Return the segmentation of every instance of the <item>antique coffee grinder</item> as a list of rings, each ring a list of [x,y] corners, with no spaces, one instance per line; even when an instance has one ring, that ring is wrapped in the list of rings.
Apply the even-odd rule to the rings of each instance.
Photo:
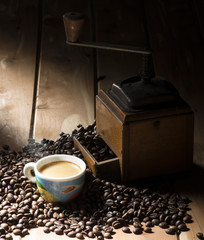
[[[83,15],[76,13],[68,13],[63,16],[67,40],[67,43],[71,45],[98,48],[110,50],[134,52],[143,55],[144,60],[142,73],[140,75],[120,81],[116,81],[108,91],[101,90],[96,97],[96,131],[117,156],[117,158],[99,164],[94,159],[78,142],[77,147],[81,150],[94,173],[101,176],[100,169],[103,169],[102,177],[106,177],[106,172],[110,171],[109,176],[116,176],[120,175],[122,182],[133,181],[137,179],[147,178],[155,176],[166,175],[189,170],[192,164],[193,154],[193,130],[194,122],[193,113],[187,103],[180,97],[178,92],[170,82],[155,76],[152,59],[152,51],[134,47],[78,41],[78,39],[84,19]],[[106,169],[104,172],[104,165]],[[117,166],[118,162],[119,168]]]

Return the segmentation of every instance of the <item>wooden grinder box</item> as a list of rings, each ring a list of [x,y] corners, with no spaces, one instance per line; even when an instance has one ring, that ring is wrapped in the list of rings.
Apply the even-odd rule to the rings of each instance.
[[[121,177],[123,182],[144,178],[162,175],[177,173],[177,172],[189,170],[192,164],[193,154],[193,114],[188,105],[184,103],[166,107],[146,110],[133,113],[123,111],[109,96],[105,91],[101,90],[96,98],[96,131],[119,158]]]

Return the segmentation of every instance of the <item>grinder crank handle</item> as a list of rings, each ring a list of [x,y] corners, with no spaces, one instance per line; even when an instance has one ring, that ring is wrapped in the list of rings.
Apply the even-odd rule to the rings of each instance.
[[[83,26],[85,18],[83,14],[75,12],[71,12],[64,14],[63,17],[64,24],[67,41],[67,43],[72,43],[77,42]]]
[[[83,14],[75,12],[71,12],[63,15],[63,18],[65,30],[66,34],[67,44],[72,45],[101,49],[112,50],[126,52],[130,52],[142,54],[147,55],[151,55],[153,51],[146,49],[140,48],[132,46],[128,46],[111,44],[106,43],[90,42],[79,41],[79,36],[82,29],[85,18]]]

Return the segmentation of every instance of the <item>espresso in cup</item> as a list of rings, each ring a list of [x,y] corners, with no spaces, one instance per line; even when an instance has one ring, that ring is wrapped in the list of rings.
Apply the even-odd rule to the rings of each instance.
[[[50,163],[48,163],[39,168],[39,172],[44,175],[49,177],[62,178],[71,177],[80,173],[81,171],[81,167],[76,164],[72,162],[66,161],[54,161]]]
[[[83,160],[77,157],[70,155],[60,154],[51,155],[40,159],[36,163],[32,162],[26,164],[23,170],[25,176],[33,182],[35,182],[37,186],[40,193],[45,200],[49,202],[56,202],[65,204],[73,199],[78,196],[81,191],[84,184],[85,179],[85,175],[86,165]],[[34,169],[35,176],[31,175]]]

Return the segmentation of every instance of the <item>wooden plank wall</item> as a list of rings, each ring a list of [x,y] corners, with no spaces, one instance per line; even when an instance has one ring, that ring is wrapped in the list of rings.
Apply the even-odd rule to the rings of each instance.
[[[0,144],[9,144],[12,149],[24,145],[29,137],[31,117],[35,74],[35,60],[37,42],[38,22],[38,0],[29,0],[31,1],[23,0],[7,0],[3,1],[0,1]]]
[[[156,74],[169,80],[176,86],[182,96],[190,105],[195,113],[195,137],[194,160],[200,165],[204,165],[204,128],[203,124],[204,120],[203,94],[204,90],[203,77],[204,50],[203,46],[204,26],[203,10],[204,6],[202,0],[181,0],[163,1],[157,0],[153,1],[143,0],[111,1],[89,0],[85,1],[79,0],[60,1],[54,0],[32,1],[18,0],[5,0],[0,2],[0,75],[1,79],[0,84],[0,144],[8,144],[17,149],[26,144],[29,135],[34,137],[38,141],[43,138],[56,139],[61,131],[70,133],[79,122],[86,126],[94,120],[94,96],[97,78],[104,79],[99,81],[98,88],[108,89],[114,81],[119,80],[136,75],[141,70],[142,64],[141,55],[100,50],[96,51],[85,48],[73,47],[66,45],[62,17],[65,12],[74,11],[86,13],[87,19],[81,39],[88,41],[94,40],[102,42],[131,45],[142,47],[151,47],[154,53],[154,59]]]
[[[39,141],[42,137],[50,139],[56,139],[61,131],[68,133],[71,133],[73,129],[75,129],[78,123],[85,125],[92,123],[94,119],[94,109],[93,105],[94,101],[93,88],[93,73],[92,50],[84,48],[77,48],[68,46],[66,42],[62,16],[64,13],[74,11],[83,12],[90,20],[89,1],[64,1],[50,0],[45,0],[43,8],[42,35],[42,49],[40,61],[39,83],[38,87],[34,135],[36,140]],[[87,38],[90,42],[90,36],[89,23],[87,19],[83,32],[82,38]]]
[[[147,41],[145,31],[143,9],[143,5],[141,0],[129,0],[125,2],[121,1],[113,0],[111,6],[108,0],[102,1],[93,1],[94,3],[95,22],[96,28],[96,41],[114,44],[136,46],[147,48]],[[113,82],[131,77],[137,75],[141,71],[142,65],[142,56],[138,54],[132,53],[121,52],[113,51],[100,50],[97,52],[98,72],[98,77],[104,78],[99,82],[99,88],[106,89],[110,88]]]

